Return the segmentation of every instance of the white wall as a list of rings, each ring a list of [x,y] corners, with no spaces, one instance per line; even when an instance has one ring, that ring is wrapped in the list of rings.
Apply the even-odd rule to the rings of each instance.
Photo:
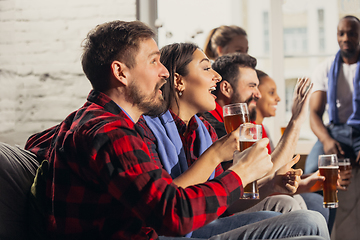
[[[128,21],[136,19],[136,0],[60,0],[1,0],[0,5],[0,141],[23,146],[27,138],[32,134],[59,123],[72,111],[80,107],[85,101],[91,86],[82,71],[80,62],[81,50],[81,43],[89,31],[98,24],[105,22],[119,19]]]
[[[241,7],[243,0],[180,0],[158,0],[158,16],[163,24],[158,33],[159,47],[175,42],[194,42],[201,48],[203,48],[206,38],[211,29],[223,25],[229,25],[234,24],[242,26],[242,22]],[[190,37],[195,34],[199,29],[203,32],[194,36],[194,38]],[[171,31],[172,36],[168,37]]]

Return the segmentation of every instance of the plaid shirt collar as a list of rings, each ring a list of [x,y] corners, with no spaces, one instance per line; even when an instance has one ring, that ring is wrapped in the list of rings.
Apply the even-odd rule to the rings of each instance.
[[[113,101],[110,97],[103,93],[99,91],[95,90],[91,90],[87,98],[88,102],[94,103],[101,106],[107,111],[113,114],[122,116],[129,126],[130,127],[134,127],[138,133],[139,133],[142,138],[144,137],[144,133],[143,129],[137,126],[133,120],[126,112],[126,111]]]
[[[190,119],[189,124],[188,131],[187,128],[187,126],[185,122],[176,115],[173,111],[169,110],[174,120],[175,124],[177,127],[178,131],[180,135],[181,136],[185,136],[185,134],[191,134],[195,132],[198,127],[198,124],[194,116]],[[186,132],[187,130],[188,132]]]
[[[91,91],[88,96],[87,101],[95,103],[101,106],[107,111],[113,114],[117,115],[121,113],[121,109],[119,107],[115,102],[110,99],[110,97],[103,93],[96,90],[91,90]]]

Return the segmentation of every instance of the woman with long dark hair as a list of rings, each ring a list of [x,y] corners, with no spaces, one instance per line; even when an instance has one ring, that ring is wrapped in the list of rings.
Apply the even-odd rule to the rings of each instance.
[[[216,182],[217,176],[231,173],[231,167],[223,173],[220,162],[232,159],[234,151],[238,149],[238,137],[235,131],[216,141],[217,137],[215,132],[210,125],[203,119],[198,117],[197,113],[205,112],[215,108],[215,96],[211,93],[221,79],[220,75],[212,69],[209,59],[197,46],[189,43],[177,43],[166,46],[161,49],[161,62],[169,71],[170,77],[162,89],[164,98],[168,108],[164,114],[156,118],[145,116],[136,124],[144,129],[144,136],[153,160],[168,171],[172,177],[174,183],[183,188],[193,187],[194,184]],[[316,213],[301,210],[282,215],[276,212],[261,211],[243,214],[236,214],[232,216],[220,218],[188,235],[197,238],[208,238],[219,234],[221,240],[229,237],[230,232],[238,231],[242,237],[246,238],[251,235],[256,239],[264,239],[281,238],[291,236],[314,235],[307,230],[314,228],[307,224],[309,219],[317,219],[321,226],[325,224],[323,218]],[[262,139],[246,152],[244,157],[252,157],[257,158],[263,154],[267,155],[267,139]],[[328,239],[326,227],[315,233]],[[306,229],[297,229],[299,221],[307,225]],[[242,168],[246,171],[248,167],[245,163]],[[296,179],[290,176],[294,185]],[[284,227],[291,231],[283,231]],[[293,220],[301,217],[297,221]]]

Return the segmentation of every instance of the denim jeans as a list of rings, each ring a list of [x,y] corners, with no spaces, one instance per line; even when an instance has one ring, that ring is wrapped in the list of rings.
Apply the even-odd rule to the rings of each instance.
[[[345,153],[345,157],[352,158],[350,159],[355,159],[357,155],[360,150],[360,132],[354,128],[346,124],[335,125],[331,124],[333,125],[328,126],[328,131],[331,137],[340,143],[341,146]],[[309,174],[317,171],[318,167],[318,156],[324,154],[323,146],[321,142],[317,141],[313,147],[306,160],[305,165],[304,173]]]
[[[241,226],[237,221],[243,221],[243,219],[251,216],[247,214],[239,214],[228,217],[227,218],[219,219],[200,229],[193,232],[192,239],[207,239],[214,240],[237,239],[284,239],[290,239],[294,240],[299,239],[316,239],[329,240],[330,238],[326,223],[324,218],[320,213],[308,210],[299,210],[284,214],[278,215],[280,214],[274,212],[269,214],[277,214],[278,216],[271,217],[261,221]],[[161,237],[160,239],[165,240],[178,239],[180,238],[169,238]],[[250,214],[260,214],[264,212],[258,212]]]
[[[328,131],[331,137],[339,142],[342,148],[345,153],[345,157],[349,158],[353,161],[356,157],[360,149],[360,132],[356,129],[346,124],[342,124],[336,125],[332,124],[328,126]],[[324,154],[323,146],[321,142],[317,141],[313,147],[306,160],[305,165],[304,173],[309,174],[314,172],[318,170],[318,156]],[[331,234],[332,229],[335,219],[336,213],[336,209],[329,209],[329,214],[328,227]]]
[[[283,238],[280,240],[326,240],[325,238],[318,236],[301,236],[299,237]],[[176,237],[167,237],[161,236],[160,235],[159,240],[188,240],[192,239],[197,240],[205,240],[207,239],[194,238]]]
[[[321,194],[317,193],[303,193],[301,194],[300,194],[305,202],[308,209],[309,210],[317,211],[321,213],[324,217],[327,223],[329,219],[329,209],[323,207],[323,197]]]
[[[258,212],[244,213],[240,213],[230,216],[222,218],[217,219],[210,223],[193,232],[192,237],[195,238],[209,238],[216,235],[221,234],[240,227],[267,219],[278,216],[282,215],[281,213],[272,211],[260,211]]]

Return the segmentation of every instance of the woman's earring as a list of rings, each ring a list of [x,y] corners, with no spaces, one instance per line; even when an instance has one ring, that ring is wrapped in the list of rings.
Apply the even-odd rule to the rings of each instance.
[[[181,97],[183,93],[181,92],[183,91],[179,91],[178,95],[180,96],[178,97]]]

